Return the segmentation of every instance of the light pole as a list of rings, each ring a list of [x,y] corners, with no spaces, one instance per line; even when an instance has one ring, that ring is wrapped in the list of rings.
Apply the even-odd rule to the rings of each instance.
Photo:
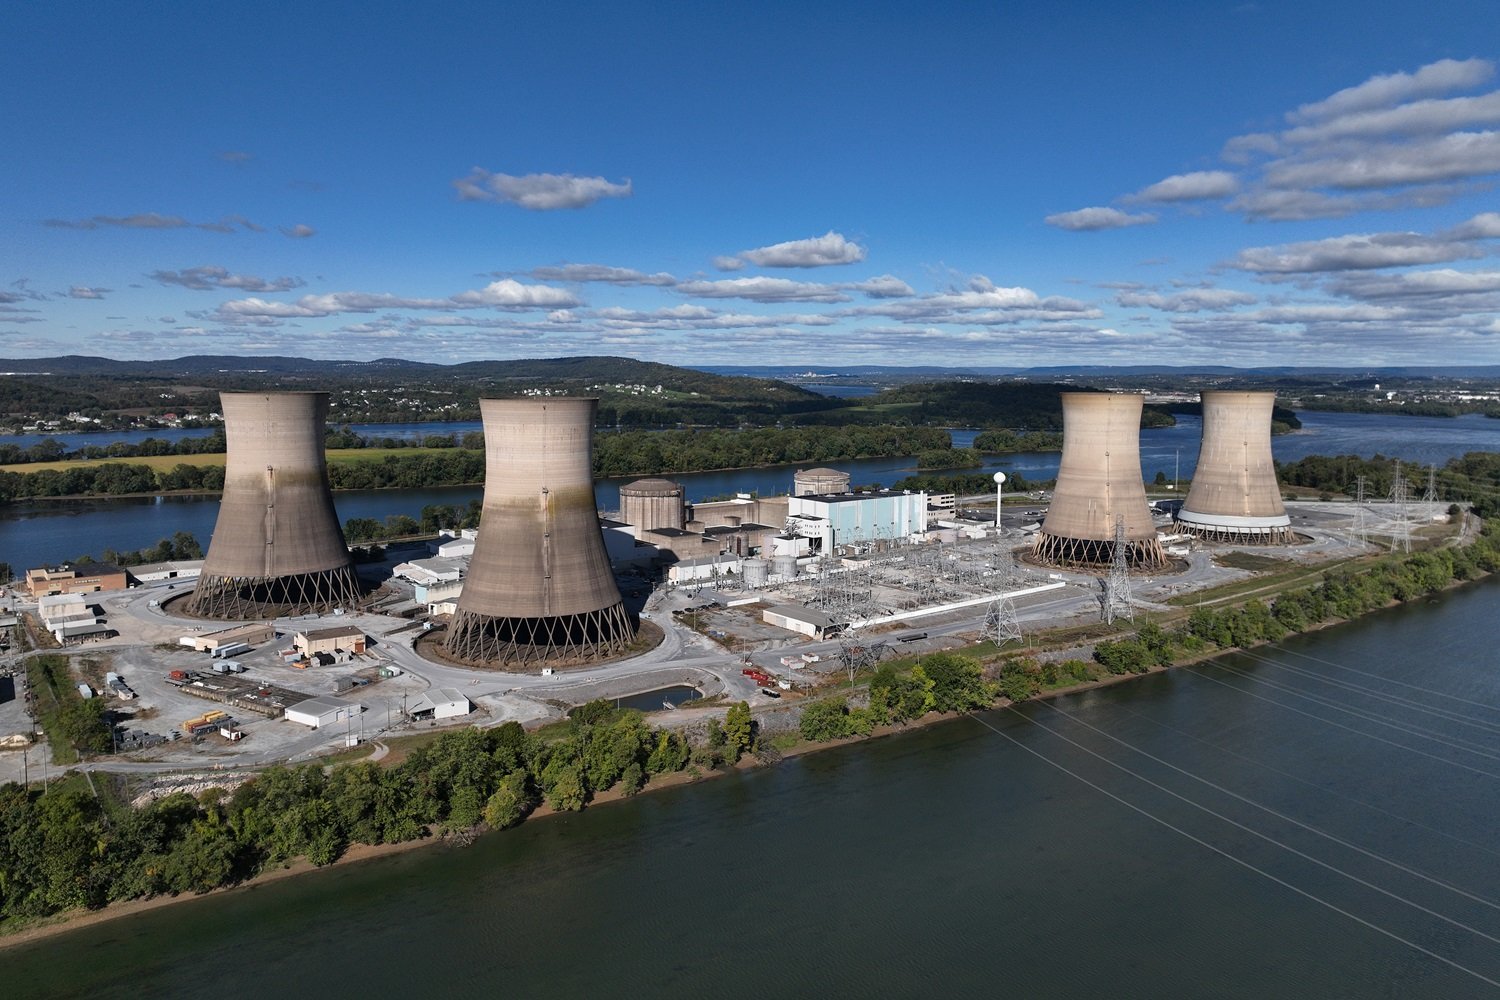
[[[997,488],[997,500],[995,525],[998,532],[1003,531],[1001,520],[1002,507],[1003,501],[1003,485],[1006,480],[1006,475],[1002,472],[996,472],[993,477],[995,483]]]

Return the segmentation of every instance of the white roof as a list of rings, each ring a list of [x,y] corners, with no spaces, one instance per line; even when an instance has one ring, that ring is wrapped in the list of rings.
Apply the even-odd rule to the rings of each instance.
[[[469,699],[457,689],[447,688],[433,688],[426,691],[410,709],[412,713],[433,709],[445,705],[462,704],[467,708],[470,704]]]
[[[82,607],[86,605],[85,595],[79,593],[42,596],[39,601],[39,609],[44,613],[51,609],[72,606]]]
[[[358,708],[357,703],[327,696],[318,696],[290,706],[286,711],[319,716],[339,711]]]

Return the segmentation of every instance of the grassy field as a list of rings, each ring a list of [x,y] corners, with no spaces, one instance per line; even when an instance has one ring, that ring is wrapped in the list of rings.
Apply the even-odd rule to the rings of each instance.
[[[157,471],[168,471],[180,464],[195,466],[224,466],[226,458],[222,452],[214,454],[177,455],[125,458],[88,459],[49,462],[25,463],[0,466],[0,471],[26,473],[48,470],[62,470],[111,464],[145,465]],[[434,454],[454,450],[411,447],[390,449],[382,448],[342,449],[329,450],[326,454],[329,465],[380,460],[390,455]]]

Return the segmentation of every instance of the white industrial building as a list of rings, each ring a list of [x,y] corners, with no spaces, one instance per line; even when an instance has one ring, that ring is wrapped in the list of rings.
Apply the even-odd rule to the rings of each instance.
[[[393,570],[394,575],[418,585],[430,587],[436,584],[457,582],[463,578],[467,571],[468,560],[464,558],[438,556],[426,559],[415,560],[397,565]]]
[[[436,557],[455,559],[467,559],[473,555],[477,536],[477,529],[462,529],[458,537],[441,538],[430,546],[432,552]]]
[[[463,580],[428,585],[424,584],[413,584],[415,602],[421,604],[427,604],[456,601],[463,591]]]
[[[174,579],[197,579],[201,574],[204,560],[175,560],[127,567],[129,577],[140,583],[155,582]]]
[[[832,554],[838,547],[880,541],[902,541],[918,539],[928,531],[928,509],[927,494],[918,492],[873,491],[865,493],[851,493],[810,496],[793,496],[788,499],[788,521],[797,535],[813,540],[813,549]]]
[[[472,710],[472,706],[468,698],[456,689],[446,688],[432,688],[423,694],[409,709],[410,717],[419,720],[439,720],[467,716]]]
[[[798,605],[784,605],[767,609],[763,613],[763,621],[768,624],[817,639],[826,639],[833,626],[831,618],[824,612]]]
[[[363,706],[357,703],[331,697],[324,696],[312,698],[289,707],[285,711],[285,719],[308,726],[314,730],[339,723],[346,723],[359,715],[363,710]]]
[[[51,630],[57,627],[96,621],[96,616],[83,593],[42,596],[39,600],[39,616],[47,629]]]

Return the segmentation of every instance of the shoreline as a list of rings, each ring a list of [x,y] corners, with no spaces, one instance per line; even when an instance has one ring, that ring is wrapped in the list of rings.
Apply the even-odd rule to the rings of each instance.
[[[302,858],[236,885],[216,888],[200,894],[167,895],[111,903],[97,910],[68,911],[39,919],[37,923],[9,933],[0,932],[0,951],[51,938],[68,932],[169,905],[249,889],[287,878],[441,844],[455,846],[446,834],[431,833],[425,837],[397,843],[377,845],[353,844],[333,863],[319,867]],[[693,774],[688,769],[656,777],[635,794],[627,796],[617,786],[592,795],[584,809],[610,805],[651,792],[712,780],[732,771],[774,767],[789,759],[907,733],[964,719],[976,713],[929,713],[908,722],[877,727],[872,733],[819,742],[802,740],[782,753],[779,760],[765,763],[748,753],[732,767]],[[1121,684],[1250,650],[1274,647],[1291,638],[1353,623],[1376,612],[1401,606],[1411,601],[1394,601],[1352,619],[1322,621],[1277,640],[1268,640],[1248,646],[1208,650],[1173,661],[1169,666],[1153,665],[1141,673],[1115,674],[1039,692],[1024,701],[1044,701]],[[1437,593],[1446,593],[1495,578],[1495,574],[1488,573],[1466,580],[1454,580]],[[519,825],[560,814],[542,801]],[[1019,704],[999,696],[992,705],[979,711],[998,711]],[[821,696],[837,697],[840,690],[836,687]],[[497,830],[483,830],[479,836],[503,833]]]

